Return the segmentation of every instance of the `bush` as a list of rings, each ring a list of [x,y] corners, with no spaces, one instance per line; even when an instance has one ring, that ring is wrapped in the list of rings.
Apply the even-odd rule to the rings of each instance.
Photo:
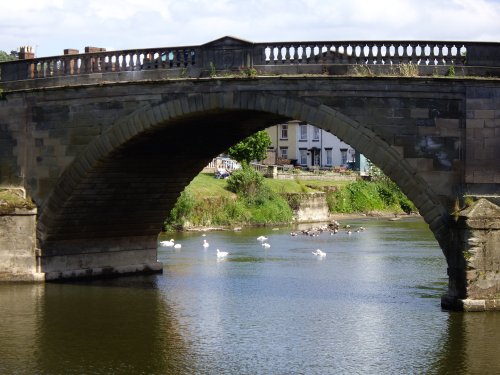
[[[227,182],[227,186],[228,190],[240,195],[248,197],[255,197],[260,190],[262,189],[264,178],[262,175],[253,168],[249,166],[245,163],[243,163],[242,169],[236,171],[228,178]]]

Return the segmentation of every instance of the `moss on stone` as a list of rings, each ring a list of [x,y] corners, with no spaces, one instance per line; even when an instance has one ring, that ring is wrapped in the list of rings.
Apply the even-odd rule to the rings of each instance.
[[[0,189],[0,214],[7,214],[15,212],[16,209],[24,209],[31,210],[36,207],[34,203],[24,197],[20,190],[16,189]]]

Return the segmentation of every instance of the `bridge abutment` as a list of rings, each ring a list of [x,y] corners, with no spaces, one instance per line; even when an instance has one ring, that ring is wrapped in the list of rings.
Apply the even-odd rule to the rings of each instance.
[[[38,271],[36,241],[36,209],[27,209],[23,208],[8,212],[0,212],[0,280],[5,281],[44,281],[44,275]]]
[[[46,280],[53,280],[77,278],[117,276],[126,274],[162,272],[162,263],[157,261],[157,248],[156,237],[146,236],[136,236],[134,237],[104,238],[93,238],[62,240],[44,244],[40,258],[40,268],[44,272]]]
[[[500,310],[500,207],[485,199],[479,199],[469,207],[457,213],[451,223],[449,247],[447,252],[449,285],[448,295],[442,297],[442,307],[447,309],[473,311]]]

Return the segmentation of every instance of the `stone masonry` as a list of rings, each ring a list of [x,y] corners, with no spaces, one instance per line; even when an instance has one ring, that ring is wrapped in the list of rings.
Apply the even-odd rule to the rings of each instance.
[[[171,79],[162,70],[118,72],[34,79],[30,88],[28,80],[2,84],[5,91],[0,109],[0,186],[20,186],[37,205],[35,265],[47,279],[162,270],[156,258],[156,238],[165,217],[186,185],[213,157],[250,134],[289,119],[305,121],[331,132],[365,155],[394,180],[415,204],[437,239],[449,263],[451,300],[488,300],[484,306],[493,306],[494,295],[482,296],[482,287],[462,286],[466,269],[463,247],[455,239],[480,238],[467,226],[450,225],[450,215],[467,194],[473,200],[480,196],[493,203],[500,190],[500,137],[498,133],[500,84],[497,80],[456,79],[442,78],[299,76],[245,77],[241,76]],[[496,289],[500,282],[498,274],[488,268],[488,282]],[[233,39],[223,52],[239,48]],[[231,71],[234,62],[226,57],[223,61]],[[239,55],[246,65],[248,56],[242,51]],[[92,55],[97,66],[103,61]],[[477,278],[467,278],[473,284]]]

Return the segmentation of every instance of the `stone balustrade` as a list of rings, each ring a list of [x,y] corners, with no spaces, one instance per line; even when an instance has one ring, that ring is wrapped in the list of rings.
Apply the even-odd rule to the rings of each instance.
[[[126,72],[156,70],[177,71],[172,76],[196,77],[207,76],[216,72],[234,72],[242,68],[261,67],[263,72],[275,74],[290,74],[292,66],[334,66],[367,65],[381,67],[412,63],[416,65],[428,67],[452,66],[465,67],[483,67],[473,73],[477,75],[500,76],[500,43],[443,41],[352,41],[253,43],[230,37],[225,37],[200,46],[154,48],[101,52],[76,53],[74,52],[59,56],[40,58],[33,58],[0,63],[1,82],[68,76],[86,75],[98,73]],[[314,73],[318,70],[302,70],[298,73]]]
[[[429,42],[407,41],[356,41],[338,42],[297,42],[256,44],[255,48],[259,52],[261,60],[269,64],[371,64],[398,64],[411,63],[419,65],[465,65],[466,61],[468,42]]]

